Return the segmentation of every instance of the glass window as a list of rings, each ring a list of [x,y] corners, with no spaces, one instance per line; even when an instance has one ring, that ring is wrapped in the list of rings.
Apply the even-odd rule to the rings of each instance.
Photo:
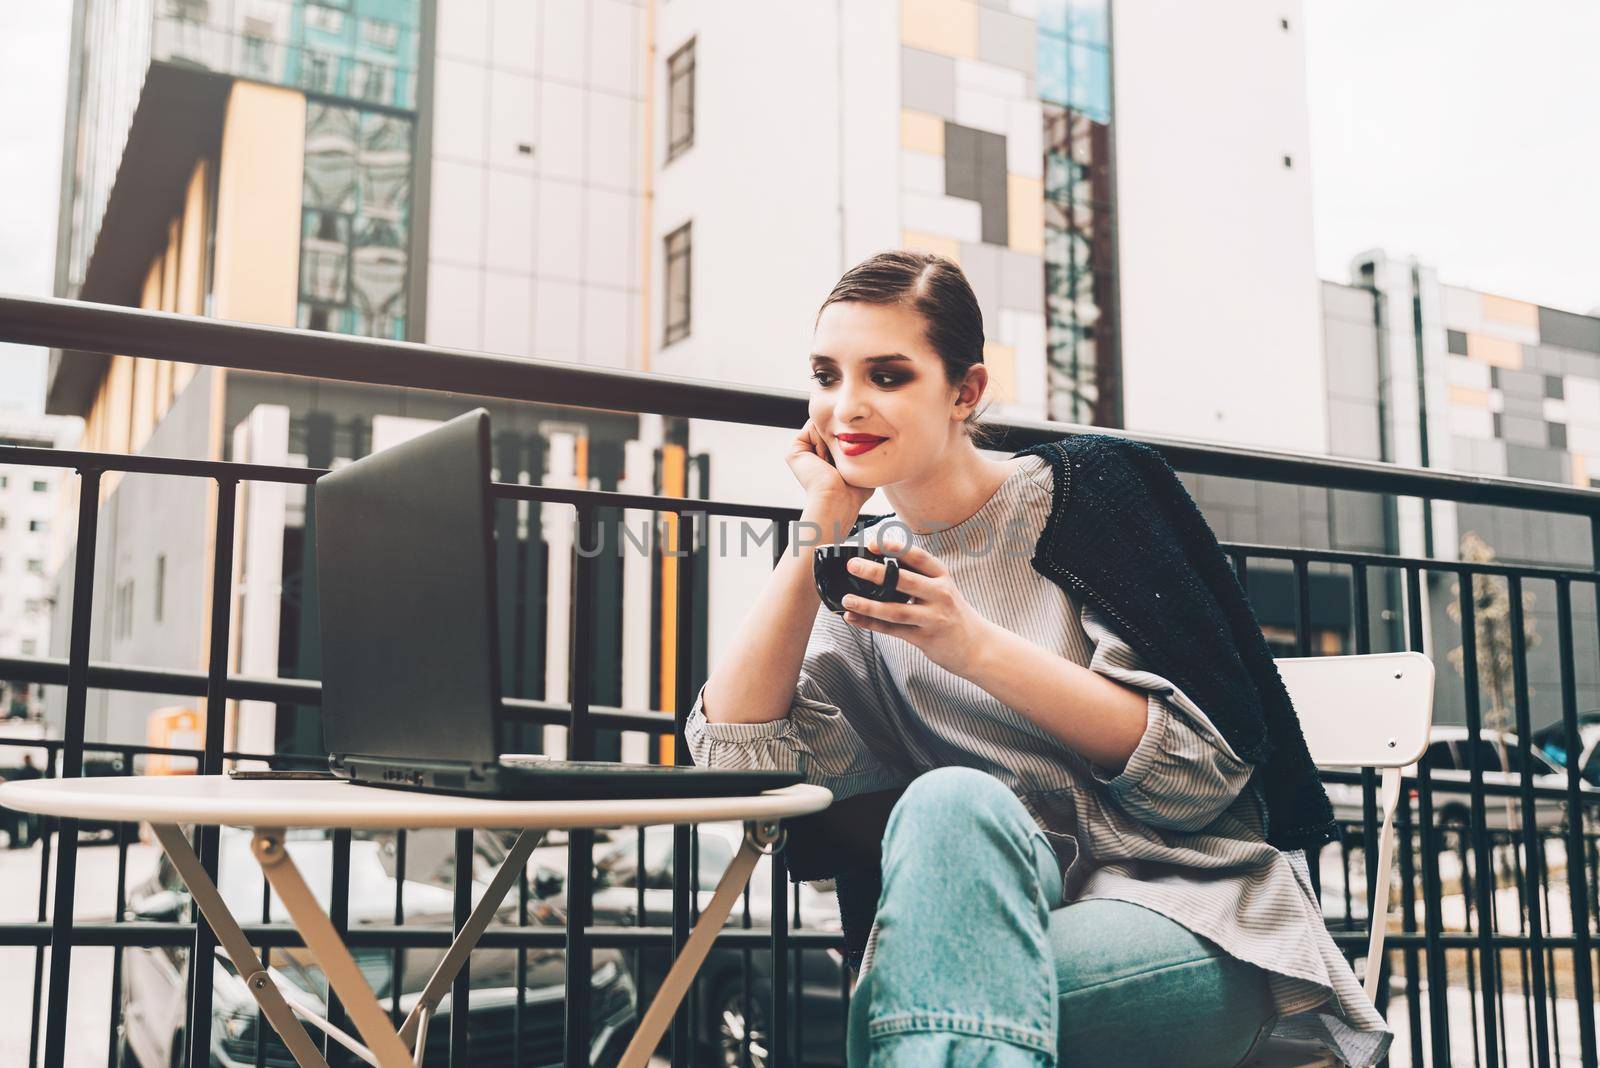
[[[691,39],[668,58],[668,137],[667,156],[668,162],[693,145],[694,130],[695,39]]]
[[[307,4],[304,9],[306,26],[330,34],[340,34],[344,29],[344,13],[338,10],[316,4]]]
[[[46,521],[41,519],[29,520],[29,531],[37,533],[46,531]]]
[[[356,83],[354,89],[355,95],[361,99],[380,103],[385,102],[391,93],[392,73],[388,67],[359,61],[356,66]]]
[[[29,656],[35,655],[37,651],[37,641],[34,639],[23,639],[20,644],[20,650],[22,655]]]
[[[43,480],[33,480],[32,487],[33,492],[46,492],[48,489],[48,482]]]
[[[665,237],[665,265],[666,287],[665,299],[666,317],[663,346],[689,335],[691,318],[691,240],[690,223],[685,224]]]
[[[39,575],[44,575],[44,561],[36,558],[27,560],[26,568],[29,573]]]
[[[391,51],[397,48],[399,40],[399,26],[394,22],[382,19],[364,18],[361,24],[361,31],[364,42],[375,47]]]

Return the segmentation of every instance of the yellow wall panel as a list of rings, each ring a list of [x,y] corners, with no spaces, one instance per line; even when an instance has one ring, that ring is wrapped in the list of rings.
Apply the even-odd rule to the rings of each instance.
[[[204,264],[206,215],[205,198],[209,162],[203,159],[196,166],[190,178],[186,191],[180,229],[177,296],[176,310],[181,314],[198,315],[203,311]]]
[[[977,58],[977,6],[972,0],[901,0],[901,40],[906,45],[956,57]]]
[[[1458,406],[1482,409],[1487,409],[1489,405],[1488,392],[1484,390],[1458,385],[1450,385],[1448,391],[1450,403]]]
[[[945,151],[944,140],[944,120],[936,115],[909,109],[901,109],[901,144],[905,148],[943,157]]]
[[[1539,322],[1537,306],[1531,303],[1485,294],[1482,297],[1482,312],[1485,319],[1496,322],[1537,328]]]
[[[924,233],[918,231],[902,230],[902,247],[917,250],[930,252],[941,256],[960,266],[959,242],[952,238]]]
[[[1014,347],[987,341],[984,346],[984,364],[988,369],[990,383],[988,393],[994,403],[1014,403],[1016,398],[1015,351]]]
[[[1520,369],[1523,365],[1522,346],[1516,342],[1473,332],[1467,332],[1467,345],[1469,358],[1507,369]]]
[[[1013,174],[1007,174],[1008,202],[1008,243],[1011,250],[1042,255],[1044,229],[1042,179]]]
[[[219,166],[213,282],[214,314],[221,318],[292,327],[296,319],[306,105],[304,95],[292,90],[238,81],[233,87],[225,116]]]
[[[161,256],[161,284],[160,311],[176,312],[177,305],[179,238],[179,221],[176,217],[169,222],[166,246]]]

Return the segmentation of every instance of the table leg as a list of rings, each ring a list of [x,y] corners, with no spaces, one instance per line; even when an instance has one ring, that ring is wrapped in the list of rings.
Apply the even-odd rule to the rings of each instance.
[[[505,896],[526,864],[531,853],[543,838],[543,831],[526,830],[521,833],[445,955],[436,968],[399,1032],[402,1042],[411,1042],[426,1014],[434,1013],[448,991],[472,949],[494,916]]]
[[[328,1068],[327,1063],[261,963],[254,950],[179,828],[169,824],[153,824],[152,828],[158,840],[189,888],[190,893],[267,1018],[301,1068]],[[209,966],[209,962],[191,961],[191,967]]]
[[[747,882],[760,856],[780,836],[777,821],[746,824],[743,845],[726,870],[706,908],[702,910],[698,920],[644,1015],[618,1064],[618,1068],[644,1068],[708,953],[714,940],[725,924],[739,893]]]
[[[344,1007],[379,1068],[412,1068],[414,1062],[395,1030],[385,1009],[381,1006],[325,910],[319,904],[285,848],[282,830],[257,828],[252,843],[253,852],[268,881],[277,892],[307,948],[323,970],[332,989],[338,993]]]

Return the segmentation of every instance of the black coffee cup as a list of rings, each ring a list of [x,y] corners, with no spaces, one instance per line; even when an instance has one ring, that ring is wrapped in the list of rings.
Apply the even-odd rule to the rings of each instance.
[[[841,601],[846,595],[853,594],[881,602],[909,603],[912,597],[896,589],[900,565],[895,557],[876,553],[856,542],[816,546],[813,555],[814,580],[821,600],[833,613],[842,614],[845,610]],[[857,557],[885,564],[885,574],[882,586],[847,570],[848,561]]]

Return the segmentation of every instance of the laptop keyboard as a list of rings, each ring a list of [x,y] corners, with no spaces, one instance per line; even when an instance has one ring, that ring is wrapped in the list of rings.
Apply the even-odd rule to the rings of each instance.
[[[536,754],[502,754],[498,761],[501,766],[522,769],[533,769],[566,772],[614,772],[625,770],[631,773],[643,773],[672,774],[695,769],[693,765],[678,766],[625,763],[606,761],[578,761],[552,758]]]

